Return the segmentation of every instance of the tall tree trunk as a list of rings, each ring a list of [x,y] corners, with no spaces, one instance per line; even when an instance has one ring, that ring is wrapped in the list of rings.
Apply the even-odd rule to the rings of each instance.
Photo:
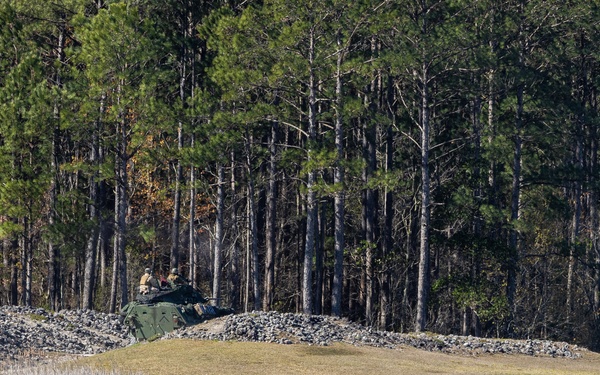
[[[19,305],[18,296],[18,254],[18,240],[14,237],[10,242],[10,248],[9,252],[10,256],[10,284],[9,299],[11,305]]]
[[[121,291],[121,307],[128,303],[128,293],[127,260],[126,254],[127,224],[127,214],[129,206],[128,201],[128,181],[127,166],[128,162],[127,149],[127,134],[125,125],[126,123],[124,118],[121,131],[122,153],[122,159],[120,164],[119,177],[120,182],[119,197],[119,204],[118,221],[117,225],[118,229],[119,257],[119,275]]]
[[[374,265],[378,245],[376,233],[377,201],[377,192],[372,188],[367,187],[363,192],[363,228],[365,244],[365,268],[364,272],[365,292],[365,317],[367,326],[372,326],[374,322],[375,284],[375,272]],[[376,169],[376,126],[373,122],[378,108],[378,98],[379,94],[378,73],[376,73],[370,84],[368,91],[370,93],[365,96],[365,102],[369,109],[367,118],[363,119],[363,155],[365,162],[365,166],[362,177],[364,186],[368,186]],[[371,54],[373,58],[376,56],[377,50],[376,42],[374,36],[371,39]]]
[[[91,149],[90,162],[94,169],[94,171],[90,179],[89,203],[88,207],[89,217],[92,224],[92,229],[87,240],[85,254],[84,280],[83,301],[83,309],[92,309],[95,286],[96,262],[101,220],[100,216],[99,199],[99,185],[98,180],[100,163],[99,150],[100,146],[99,141],[101,129],[101,119],[104,109],[104,95],[103,95],[100,103],[99,118],[96,122],[96,128],[93,132]]]
[[[341,69],[343,60],[341,36],[339,30],[336,36],[336,41],[338,49],[338,54],[336,64],[336,85],[335,114],[335,135],[336,161],[334,173],[334,183],[336,186],[336,191],[334,201],[334,211],[335,221],[334,236],[335,240],[334,249],[334,270],[332,290],[332,315],[341,317],[342,313],[343,270],[343,265],[345,242],[344,232],[345,200],[345,172],[343,163],[344,157],[344,145],[343,112],[343,83]]]
[[[176,162],[175,188],[173,206],[172,226],[171,237],[172,240],[170,254],[170,268],[178,268],[179,264],[179,240],[181,201],[182,194],[181,193],[181,185],[183,170],[179,156]],[[181,152],[183,145],[183,124],[180,120],[178,127],[178,151]]]
[[[315,249],[315,269],[314,278],[315,282],[314,295],[314,305],[313,310],[315,314],[320,315],[322,314],[323,302],[324,272],[324,237],[326,225],[325,212],[325,203],[319,203],[317,210],[317,225],[318,231],[321,235],[316,238]]]
[[[260,278],[258,252],[258,238],[256,216],[257,216],[255,203],[254,199],[255,195],[254,176],[252,170],[251,145],[252,141],[251,136],[247,131],[246,136],[246,157],[248,180],[248,208],[249,234],[250,264],[253,295],[253,310],[260,310],[262,301],[261,297]]]
[[[270,159],[269,160],[269,175],[267,197],[267,218],[265,231],[266,235],[265,279],[265,292],[263,302],[263,311],[271,311],[273,302],[275,287],[275,263],[276,241],[277,200],[278,191],[277,190],[277,148],[279,125],[277,121],[273,121],[271,125],[271,134],[269,146]]]
[[[128,303],[127,264],[125,249],[126,249],[126,221],[128,205],[127,199],[128,175],[127,171],[128,157],[128,136],[127,121],[124,110],[119,116],[118,138],[115,159],[115,175],[116,179],[115,194],[115,231],[114,252],[115,264],[113,267],[113,284],[111,290],[111,296],[110,313],[116,312],[116,300],[119,282],[120,280],[120,301],[122,306]],[[121,95],[121,90],[124,84],[121,82],[118,89],[118,95]]]
[[[22,250],[23,257],[22,262],[23,271],[22,284],[23,295],[22,296],[24,306],[32,306],[32,276],[33,267],[32,260],[31,232],[31,222],[28,218],[32,218],[32,213],[29,209],[29,215],[23,218],[23,229],[24,231],[22,241],[23,241]]]
[[[61,305],[59,289],[60,289],[60,252],[58,248],[51,238],[48,243],[48,281],[50,310],[56,311],[60,309]],[[48,221],[50,228],[56,224],[56,203],[58,191],[58,156],[59,152],[58,147],[59,130],[55,127],[53,136],[52,147],[53,148],[51,165],[52,175],[49,199],[50,212]]]
[[[119,238],[118,231],[119,233],[118,223],[119,221],[118,216],[120,204],[119,182],[116,180],[114,190],[114,219],[113,250],[113,255],[112,274],[110,295],[109,302],[109,312],[113,314],[116,310],[118,287],[119,264],[120,260],[119,253]],[[118,162],[119,157],[117,155],[115,165],[115,172],[118,177]]]
[[[197,272],[197,252],[195,247],[196,243],[195,227],[196,199],[196,169],[193,163],[190,167],[190,200],[189,235],[189,278],[191,286],[197,286],[198,281]],[[189,55],[190,65],[190,98],[192,103],[194,103],[198,86],[196,74],[196,61],[202,62],[203,57],[201,52],[197,49],[193,48]],[[193,14],[189,2],[187,15],[188,19],[187,28],[187,35],[190,39],[193,35],[194,29]],[[190,146],[192,150],[195,146],[195,135],[193,129],[190,133]],[[196,128],[196,122],[192,119],[192,129]]]
[[[521,156],[522,150],[522,140],[521,136],[523,107],[523,86],[521,83],[517,89],[517,105],[515,125],[513,165],[513,176],[511,194],[511,222],[515,226],[519,218],[520,199],[521,189],[520,191],[522,158]],[[510,335],[513,330],[513,323],[515,312],[516,276],[519,259],[518,238],[519,234],[515,227],[510,230],[509,244],[510,254],[509,259],[507,283],[507,300],[509,311],[509,318],[507,323],[506,332]]]
[[[245,245],[246,250],[245,255],[245,284],[243,300],[244,308],[244,312],[249,312],[250,306],[250,300],[251,278],[252,280],[251,271],[251,232],[250,211],[250,204],[249,193],[246,203],[246,241]]]
[[[589,276],[592,281],[592,286],[591,311],[600,311],[600,213],[598,206],[598,201],[599,197],[597,185],[598,181],[598,128],[593,124],[588,124],[587,138],[589,139],[589,160],[586,164],[588,176],[588,183],[590,187],[588,203],[589,207],[589,217],[591,230],[589,231],[590,239],[590,243],[588,257],[591,263]],[[588,116],[598,117],[597,98],[598,95],[596,87],[589,81],[589,73],[585,67],[585,59],[582,58],[582,67],[579,69],[582,75],[583,87],[583,107],[589,110],[590,114],[583,118],[585,123],[591,122]],[[590,349],[597,350],[600,348],[600,314],[595,314],[594,318],[591,322],[592,340],[594,343]],[[585,42],[582,34],[581,43],[581,47],[583,50]]]
[[[99,227],[98,256],[100,265],[98,270],[100,282],[100,288],[104,290],[107,285],[107,278],[108,272],[107,272],[110,250],[110,240],[113,230],[113,226],[104,214],[105,209],[108,208],[108,196],[110,192],[110,187],[105,181],[101,181],[98,186],[99,211],[98,214],[99,221],[98,225]],[[100,148],[100,163],[104,158],[104,152],[102,148]]]
[[[192,165],[190,168],[190,194],[189,227],[189,245],[188,243],[189,251],[189,277],[190,285],[197,288],[197,284],[196,253],[196,246],[195,248],[196,236],[195,234],[196,228],[195,224],[196,214],[196,168]],[[195,139],[194,134],[191,134],[191,148],[194,148]]]
[[[495,40],[491,40],[488,44],[490,53],[494,58],[491,65],[487,70],[487,115],[487,147],[493,147],[497,135],[497,131],[495,123],[497,92],[495,81],[498,68],[498,59],[496,53],[498,42]],[[498,162],[493,159],[489,161],[489,166],[487,174],[487,188],[489,192],[487,202],[491,206],[500,209],[499,188],[499,173]],[[502,224],[495,222],[492,229],[491,237],[500,241],[499,231]],[[491,25],[489,32],[493,34],[494,28],[494,23],[490,23]],[[492,8],[492,19],[495,18],[495,12]],[[475,327],[479,330],[479,325]]]
[[[22,217],[19,221],[23,231],[19,237],[18,246],[20,250],[19,259],[19,264],[20,284],[18,288],[20,292],[19,299],[19,305],[26,305],[25,297],[26,293],[25,289],[26,279],[26,269],[25,267],[27,260],[26,241],[25,236],[27,233],[25,228],[26,222],[26,217]]]
[[[231,268],[230,270],[231,274],[230,303],[232,308],[236,311],[240,309],[241,284],[240,279],[240,272],[239,261],[240,257],[239,242],[237,239],[239,237],[237,209],[235,165],[235,152],[231,150],[231,169],[230,186],[232,201],[231,213],[232,237],[233,238],[231,246],[231,262],[230,260]]]
[[[593,294],[592,301],[592,311],[600,311],[600,234],[600,213],[598,209],[598,192],[597,188],[592,188],[590,192],[590,214],[592,230],[590,232],[591,251],[592,271],[591,271],[593,283],[592,290]],[[591,135],[590,176],[590,185],[595,187],[597,182],[598,160],[598,136],[596,127],[591,126]],[[596,314],[593,321],[593,337],[595,340],[594,350],[600,348],[600,316]]]
[[[363,228],[365,244],[365,266],[364,273],[365,295],[365,317],[367,326],[372,326],[373,322],[374,306],[374,253],[377,246],[375,236],[376,194],[374,189],[366,188],[363,192]],[[363,171],[363,184],[367,187],[374,169],[375,148],[374,145],[375,129],[373,124],[368,124],[369,120],[365,120],[363,127],[363,148],[366,165]]]
[[[94,296],[95,286],[96,262],[99,234],[98,204],[97,193],[97,184],[92,176],[90,183],[90,194],[89,215],[92,225],[91,233],[90,233],[86,244],[84,274],[82,307],[85,309],[92,309]]]
[[[181,186],[183,175],[183,168],[181,162],[181,154],[183,147],[183,119],[178,120],[177,139],[177,147],[178,155],[176,163],[175,178],[175,186],[173,206],[172,226],[171,237],[172,241],[170,255],[170,268],[178,268],[180,259],[179,249],[181,208],[182,192]],[[189,52],[185,42],[189,35],[189,24],[191,20],[188,17],[189,11],[185,9],[183,19],[183,34],[182,36],[184,41],[181,46],[181,57],[179,71],[179,98],[181,102],[182,111],[179,116],[184,116],[186,107],[187,91],[186,93],[188,56]],[[188,6],[186,1],[184,6]]]
[[[473,198],[477,205],[482,199],[482,194],[481,157],[481,114],[482,100],[480,96],[473,100],[472,107],[472,119],[474,139],[474,161],[475,165],[474,170],[475,182],[476,186],[474,187]],[[463,327],[462,334],[466,336],[471,334],[471,328],[473,328],[477,337],[479,334],[479,319],[476,313],[469,307],[464,307],[463,316]],[[475,245],[473,253],[471,257],[471,265],[470,276],[473,284],[478,285],[479,279],[481,258],[480,254],[481,250],[478,245]],[[480,215],[476,214],[473,219],[472,228],[474,236],[477,240],[481,236],[482,226]],[[476,83],[474,79],[473,83]]]
[[[302,309],[304,314],[312,314],[313,310],[313,259],[316,235],[317,213],[317,207],[315,187],[316,179],[316,172],[311,169],[308,173],[306,187],[307,187],[306,200],[307,211],[305,243],[303,266],[302,289]],[[315,54],[314,47],[314,31],[311,30],[309,45],[309,88],[308,108],[309,112],[308,127],[308,156],[309,164],[312,159],[313,144],[316,140],[316,82],[314,66],[313,67]]]
[[[221,297],[221,290],[220,285],[221,281],[222,259],[223,229],[224,199],[225,201],[224,186],[225,181],[224,178],[224,168],[222,165],[218,165],[217,180],[217,200],[216,209],[215,232],[214,257],[213,282],[212,295],[218,303]]]
[[[582,208],[581,195],[582,197],[582,185],[581,180],[583,173],[583,120],[577,119],[576,139],[575,150],[575,168],[577,172],[572,191],[573,197],[573,211],[571,228],[568,271],[567,278],[566,303],[566,321],[567,327],[570,325],[573,311],[573,281],[575,270],[575,253],[578,245]],[[574,333],[570,331],[569,335]]]
[[[59,164],[58,159],[59,155],[60,129],[60,113],[59,102],[54,102],[54,127],[52,139],[52,145],[51,168],[52,174],[49,197],[50,205],[49,226],[52,227],[56,222],[56,202],[58,195]],[[49,264],[48,275],[49,301],[50,309],[55,311],[60,309],[59,284],[60,286],[60,261],[60,251],[50,238],[48,245],[48,254]],[[63,61],[64,35],[64,30],[60,26],[59,31],[57,47],[57,55],[60,63]],[[58,71],[55,78],[57,87],[61,87],[61,75]]]
[[[475,198],[477,202],[481,202],[483,197],[483,184],[481,176],[480,160],[481,158],[481,124],[480,120],[481,114],[481,99],[479,99],[476,106],[477,108],[475,115],[476,132],[476,161],[477,167],[475,172],[476,176],[477,186],[475,192]],[[481,251],[478,246],[473,256],[471,278],[479,284],[479,280],[481,272]],[[481,325],[479,317],[474,310],[470,311],[471,319],[471,326],[473,329],[473,334],[477,337],[481,335]],[[474,224],[474,228],[473,230],[476,238],[479,238],[482,234],[482,228],[483,224],[480,216],[477,214]]]
[[[394,205],[394,197],[392,189],[386,185],[384,199],[384,212],[385,216],[384,223],[384,231],[382,247],[382,261],[383,269],[381,273],[380,313],[379,320],[379,329],[386,330],[390,327],[391,321],[391,310],[390,306],[392,298],[391,295],[391,273],[390,258],[392,254],[393,246],[393,239],[392,235],[393,229]],[[394,142],[393,126],[395,123],[394,113],[389,113],[392,123],[387,127],[385,135],[385,166],[386,174],[390,174],[393,169]],[[388,86],[387,102],[390,108],[392,108],[393,99],[391,78],[388,78]]]
[[[487,119],[488,133],[488,145],[491,145],[494,141],[496,131],[494,122],[495,108],[495,87],[494,83],[495,75],[495,69],[491,68],[488,72],[488,115]],[[491,159],[488,174],[488,185],[491,191],[490,196],[490,204],[495,205],[497,198],[497,189],[498,191],[496,175],[496,161]]]
[[[430,140],[429,142],[430,125],[429,112],[428,69],[427,65],[423,63],[421,74],[421,172],[421,202],[420,225],[420,239],[417,296],[417,311],[415,329],[417,333],[426,330],[427,318],[427,308],[429,296],[430,280],[429,228],[430,222],[430,185],[429,154]]]
[[[518,82],[516,95],[517,103],[515,118],[514,147],[513,160],[513,174],[511,194],[511,221],[513,227],[510,231],[509,240],[509,244],[510,254],[508,263],[507,286],[507,301],[509,312],[509,316],[505,326],[506,333],[510,336],[513,332],[514,319],[516,311],[515,301],[517,269],[519,261],[519,235],[518,230],[513,226],[517,224],[520,214],[521,179],[522,155],[522,138],[524,103],[524,82]],[[519,25],[519,62],[520,73],[524,74],[525,56],[525,43],[523,34],[522,25]],[[524,12],[522,3],[520,13]],[[524,78],[519,77],[520,81]]]

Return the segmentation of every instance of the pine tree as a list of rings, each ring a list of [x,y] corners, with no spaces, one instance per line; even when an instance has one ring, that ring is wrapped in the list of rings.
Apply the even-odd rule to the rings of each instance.
[[[107,114],[104,121],[116,135],[115,142],[111,145],[114,164],[115,212],[114,262],[112,287],[109,311],[115,311],[117,299],[117,287],[120,291],[120,304],[127,304],[128,298],[127,253],[127,213],[129,205],[129,178],[131,158],[141,146],[146,133],[161,126],[155,122],[156,99],[154,90],[158,82],[153,67],[154,61],[161,57],[158,51],[160,44],[154,41],[153,29],[147,17],[139,22],[140,15],[137,8],[123,4],[114,4],[105,9],[101,9],[97,15],[79,29],[78,37],[82,44],[80,59],[87,65],[86,74],[96,98],[106,97]]]

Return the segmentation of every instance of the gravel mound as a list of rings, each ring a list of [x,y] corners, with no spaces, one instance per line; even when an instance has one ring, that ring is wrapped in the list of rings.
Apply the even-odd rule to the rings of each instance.
[[[130,343],[127,332],[127,328],[119,322],[119,316],[115,314],[106,314],[88,310],[66,310],[55,313],[50,313],[43,309],[18,306],[0,306],[0,363],[5,363],[24,360],[42,362],[53,354],[90,355],[125,346]]]
[[[324,346],[339,342],[360,346],[366,345],[375,347],[394,348],[401,346],[409,346],[430,351],[439,351],[452,354],[474,355],[488,353],[519,354],[556,357],[579,358],[586,349],[563,342],[556,342],[545,340],[512,340],[488,339],[469,336],[439,335],[428,333],[414,334],[405,334],[376,330],[342,319],[326,316],[270,312],[253,312],[225,317],[221,324],[207,325],[203,324],[178,330],[166,335],[163,339],[174,338],[172,337],[207,340],[226,340],[264,342],[287,344],[301,343]]]
[[[184,328],[166,335],[161,339],[182,338],[205,340],[229,340],[289,344],[328,345],[338,342],[361,346],[365,345],[384,348],[393,348],[409,346],[425,350],[466,355],[474,355],[488,353],[524,354],[534,356],[578,358],[587,350],[567,343],[542,340],[499,340],[470,337],[427,334],[404,334],[374,330],[343,319],[325,316],[270,312],[252,312],[213,319],[198,325]],[[0,366],[17,361],[23,361],[44,363],[55,355],[79,356],[95,354],[126,346],[132,343],[126,327],[120,323],[118,314],[108,314],[87,310],[71,310],[52,313],[43,309],[14,306],[0,306]]]

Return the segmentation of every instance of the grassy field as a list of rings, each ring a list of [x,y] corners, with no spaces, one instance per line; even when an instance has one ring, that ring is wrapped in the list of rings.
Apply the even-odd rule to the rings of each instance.
[[[159,341],[137,344],[133,346],[78,360],[75,364],[111,372],[116,370],[125,373],[137,373],[154,375],[175,374],[246,374],[329,374],[333,375],[380,374],[542,374],[600,374],[600,354],[589,352],[579,359],[549,358],[539,358],[521,355],[482,355],[477,357],[461,356],[428,352],[412,348],[382,349],[341,344],[325,347],[301,345],[179,340]]]

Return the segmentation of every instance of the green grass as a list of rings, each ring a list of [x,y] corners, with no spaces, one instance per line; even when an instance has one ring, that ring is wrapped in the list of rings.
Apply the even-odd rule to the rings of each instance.
[[[258,374],[262,375],[277,374],[329,374],[334,375],[379,374],[520,374],[558,375],[563,374],[598,374],[600,370],[600,354],[590,352],[584,353],[584,357],[576,360],[560,358],[534,357],[519,355],[499,355],[463,356],[424,351],[406,347],[394,350],[338,344],[326,347],[302,345],[181,340],[159,340],[154,342],[137,344],[133,346],[78,360],[75,364],[105,371],[120,370],[123,374],[137,372],[150,375],[179,374]]]
[[[38,314],[30,313],[32,314],[28,314],[29,318],[33,321],[46,322],[48,318],[44,316]]]

